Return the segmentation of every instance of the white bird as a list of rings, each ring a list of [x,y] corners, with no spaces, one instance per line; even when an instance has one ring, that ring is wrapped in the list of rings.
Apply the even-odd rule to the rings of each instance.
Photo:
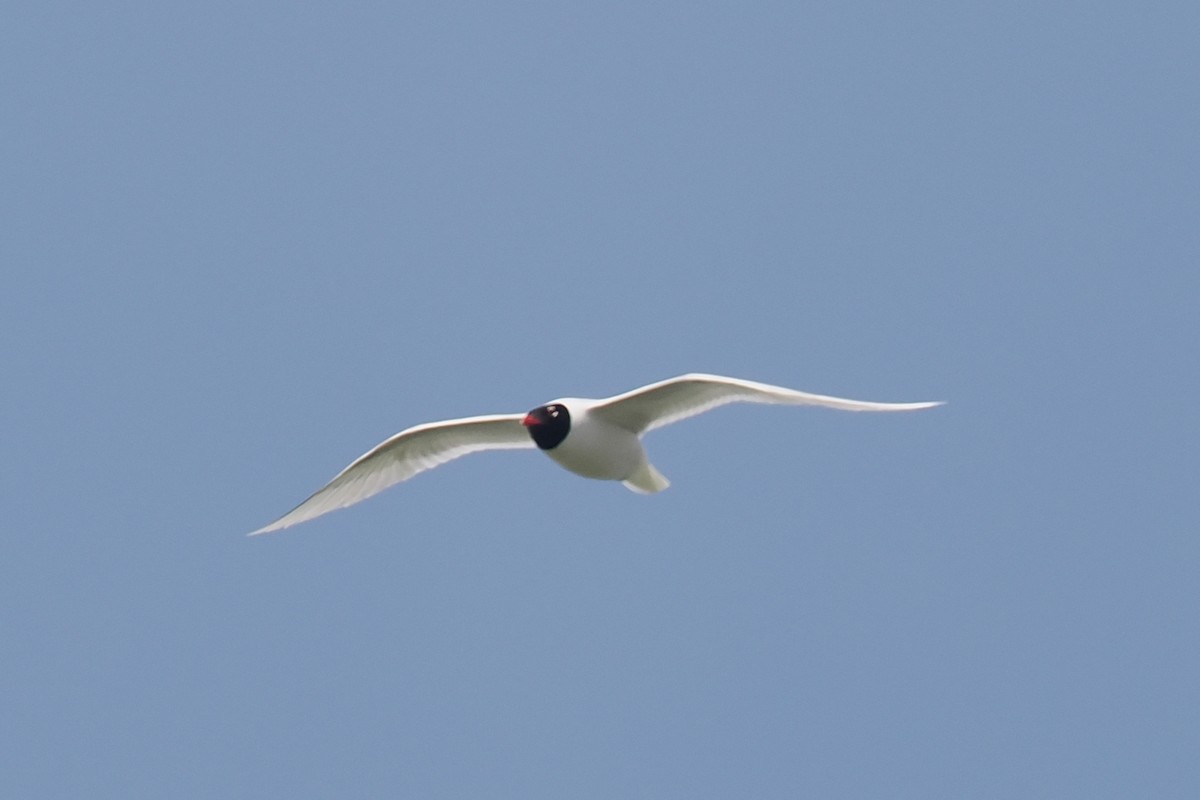
[[[848,411],[907,411],[939,406],[941,402],[893,403],[868,402],[809,393],[752,381],[713,375],[693,373],[654,383],[605,399],[562,398],[540,406],[527,413],[479,416],[422,424],[397,433],[355,460],[322,488],[285,515],[249,535],[255,535],[282,529],[357,503],[419,473],[465,455],[486,450],[539,448],[565,469],[588,478],[620,481],[632,491],[648,494],[665,490],[670,483],[649,461],[640,439],[644,433],[733,402],[821,406]]]

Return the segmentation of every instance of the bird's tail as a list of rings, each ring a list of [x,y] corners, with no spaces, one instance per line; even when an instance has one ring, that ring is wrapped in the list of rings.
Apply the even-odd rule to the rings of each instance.
[[[647,461],[643,460],[639,467],[623,481],[623,485],[632,491],[643,494],[651,494],[659,492],[669,487],[670,481]]]

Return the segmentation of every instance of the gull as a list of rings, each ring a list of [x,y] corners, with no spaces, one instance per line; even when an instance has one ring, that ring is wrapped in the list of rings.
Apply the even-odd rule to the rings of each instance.
[[[692,372],[603,399],[564,397],[539,406],[526,413],[485,415],[420,424],[393,435],[352,462],[324,486],[280,518],[249,534],[256,535],[283,529],[357,503],[411,477],[462,456],[481,451],[537,448],[570,472],[592,479],[618,481],[634,492],[653,495],[671,484],[650,462],[640,438],[648,432],[730,403],[749,403],[818,406],[841,410],[886,412],[919,410],[943,405],[939,402],[890,403],[863,401],[809,393],[754,381]]]

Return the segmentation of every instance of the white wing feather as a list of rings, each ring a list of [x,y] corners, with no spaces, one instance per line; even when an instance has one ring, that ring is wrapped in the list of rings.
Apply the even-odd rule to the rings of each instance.
[[[692,373],[648,385],[598,402],[592,412],[628,430],[641,434],[733,402],[821,406],[848,411],[909,411],[939,406],[942,402],[888,403],[861,401],[809,393],[762,383],[714,375]]]
[[[465,455],[483,450],[534,448],[534,443],[521,423],[524,414],[479,416],[418,425],[396,434],[355,460],[325,486],[284,516],[249,535],[255,535],[282,529],[357,503],[419,473]]]

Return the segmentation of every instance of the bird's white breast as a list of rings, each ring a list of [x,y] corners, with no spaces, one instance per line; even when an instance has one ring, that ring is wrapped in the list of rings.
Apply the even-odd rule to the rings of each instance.
[[[545,452],[560,465],[574,473],[590,478],[612,480],[625,480],[643,461],[646,455],[636,434],[600,419],[588,412],[591,401],[569,398],[557,402],[565,404],[571,415],[571,428],[565,440],[558,446]]]

